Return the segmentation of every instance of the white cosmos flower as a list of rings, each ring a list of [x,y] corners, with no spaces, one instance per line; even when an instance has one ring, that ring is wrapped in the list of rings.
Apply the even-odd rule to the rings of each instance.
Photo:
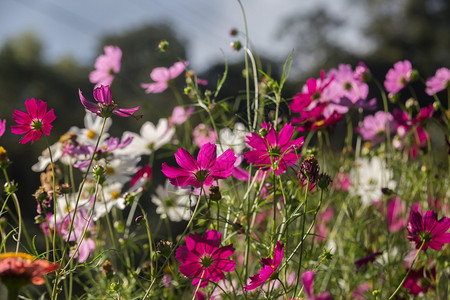
[[[137,156],[144,155],[149,155],[166,144],[170,142],[175,132],[175,128],[169,127],[167,119],[161,118],[158,122],[157,126],[150,122],[145,122],[142,126],[140,130],[140,135],[129,131],[124,132],[124,137],[132,136],[133,140],[130,145],[125,148],[120,150],[120,154],[132,154]]]
[[[368,205],[378,200],[382,197],[382,193],[381,189],[384,187],[391,189],[395,188],[397,184],[393,180],[393,175],[392,170],[387,169],[384,161],[378,157],[374,157],[370,160],[365,158],[359,160],[356,165],[356,169],[353,169],[350,173],[351,180],[355,183],[350,187],[350,193],[361,197],[361,201],[364,205]]]
[[[86,112],[84,120],[84,124],[85,128],[81,129],[77,127],[71,127],[70,132],[77,134],[77,141],[82,144],[89,145],[95,145],[98,139],[102,126],[104,119],[90,112]],[[108,131],[112,123],[111,118],[107,118],[100,143],[102,143],[105,139],[109,137]]]
[[[217,146],[218,156],[229,148],[233,150],[235,153],[237,155],[242,153],[245,147],[245,137],[248,132],[244,125],[238,122],[234,124],[234,129],[232,130],[228,128],[224,128],[220,130],[220,145]]]
[[[161,215],[161,218],[168,218],[172,221],[177,222],[184,220],[189,220],[192,214],[191,208],[195,203],[196,205],[197,197],[189,193],[188,190],[178,187],[173,186],[167,179],[164,187],[160,185],[156,189],[156,195],[152,195],[152,201],[157,207],[156,212]]]
[[[93,219],[96,220],[110,212],[113,207],[117,207],[119,209],[123,210],[126,206],[126,202],[122,192],[123,184],[119,182],[115,182],[115,183],[103,185],[101,190],[97,197],[97,199],[94,210]]]
[[[121,156],[116,156],[112,159],[108,161],[106,165],[104,166],[105,170],[106,179],[105,183],[111,183],[118,182],[123,184],[131,180],[131,179],[136,173],[138,169],[137,165],[142,157],[135,157],[120,155]]]

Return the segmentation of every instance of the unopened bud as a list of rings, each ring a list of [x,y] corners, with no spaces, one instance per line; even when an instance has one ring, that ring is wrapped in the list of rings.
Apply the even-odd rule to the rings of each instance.
[[[231,45],[232,50],[239,51],[242,47],[242,45],[240,41],[233,41],[235,42],[231,42],[230,47]]]
[[[168,241],[161,240],[157,243],[156,248],[157,250],[162,256],[167,257],[169,256],[172,250],[173,244],[172,242]]]
[[[145,218],[141,215],[140,215],[136,217],[135,220],[136,225],[138,225],[139,226],[144,224],[145,220]]]
[[[107,260],[103,263],[102,268],[102,273],[107,279],[111,279],[113,276],[114,272],[114,268],[112,264],[109,260]]]
[[[261,128],[258,133],[259,133],[260,136],[263,137],[267,136],[268,132],[269,131],[265,128]]]
[[[210,193],[210,200],[213,201],[220,201],[222,197],[218,186],[211,185],[209,189]]]
[[[100,165],[95,165],[93,169],[93,173],[95,181],[99,183],[99,184],[103,184],[106,178],[105,177],[105,172],[104,167]]]
[[[229,35],[232,36],[236,36],[238,34],[238,30],[235,28],[233,28],[229,30]]]
[[[169,45],[169,42],[165,40],[161,41],[158,45],[158,48],[160,52],[165,52],[167,49]]]
[[[13,181],[5,183],[4,188],[5,193],[8,195],[10,195],[14,193],[18,190],[18,188],[17,184]]]
[[[332,180],[330,176],[325,173],[321,173],[319,176],[318,184],[321,189],[326,190],[327,190],[328,186],[332,183]]]
[[[411,81],[415,81],[419,79],[419,72],[415,69],[414,68],[411,72],[410,79]]]

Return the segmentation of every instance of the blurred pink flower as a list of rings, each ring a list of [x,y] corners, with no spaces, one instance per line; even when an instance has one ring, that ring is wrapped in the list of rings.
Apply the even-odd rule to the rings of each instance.
[[[95,62],[95,70],[89,74],[89,78],[90,82],[95,84],[95,88],[101,85],[111,85],[114,79],[114,74],[120,73],[121,65],[121,61],[122,53],[121,49],[117,46],[104,46],[104,53],[97,58]]]
[[[450,70],[447,68],[443,67],[443,68],[438,69],[433,77],[429,78],[426,82],[426,93],[431,96],[445,89],[450,87]]]
[[[168,88],[169,81],[174,79],[180,75],[185,69],[189,62],[182,61],[184,62],[177,62],[172,66],[170,68],[160,67],[153,69],[150,75],[151,79],[156,82],[152,83],[141,83],[142,88],[146,89],[145,93],[160,93],[164,91]]]
[[[444,217],[438,220],[436,211],[428,210],[422,217],[422,213],[417,210],[413,210],[412,209],[407,227],[408,233],[407,238],[416,244],[416,249],[419,249],[423,242],[424,242],[422,250],[425,251],[429,247],[434,250],[440,250],[444,244],[450,243],[450,233],[447,233],[450,227],[450,218]]]
[[[362,126],[356,130],[362,135],[364,141],[369,141],[374,145],[382,142],[385,140],[386,136],[387,123],[389,122],[389,128],[391,132],[395,132],[395,126],[393,116],[389,113],[386,114],[384,111],[378,111],[373,115],[369,115],[365,117],[363,121]]]
[[[221,240],[221,233],[214,230],[208,230],[202,235],[197,233],[191,234],[185,238],[186,244],[179,247],[176,251],[175,256],[178,261],[182,263],[179,268],[180,272],[187,277],[193,278],[193,286],[199,285],[203,288],[209,284],[209,281],[217,282],[225,278],[224,272],[229,272],[233,271],[237,263],[227,258],[234,254],[235,250],[232,244],[220,248]]]
[[[4,134],[6,127],[6,119],[2,120],[0,118],[0,137]]]
[[[385,88],[389,93],[394,94],[398,92],[405,87],[406,84],[411,81],[412,67],[411,62],[407,60],[399,61],[395,63],[393,68],[392,68],[387,72],[386,77],[384,84]]]
[[[328,231],[327,229],[327,225],[334,215],[334,211],[332,207],[328,206],[325,211],[321,212],[318,216],[317,220],[320,220],[316,223],[316,227],[315,234],[316,234],[315,238],[320,242],[324,241]]]
[[[387,220],[390,233],[391,232],[397,232],[405,228],[406,220],[403,214],[406,208],[406,206],[404,202],[399,198],[395,197],[388,203],[387,208]]]
[[[143,188],[144,190],[147,186],[149,181],[150,181],[152,173],[152,169],[150,165],[146,164],[138,170],[133,178],[131,179],[130,184],[130,189],[137,183],[143,180],[146,182],[143,184]]]
[[[330,292],[325,292],[318,296],[314,294],[313,287],[313,283],[315,275],[314,271],[313,270],[309,270],[302,273],[301,278],[304,287],[304,291],[307,298],[307,299],[314,300],[331,300],[334,298],[328,293]]]
[[[408,275],[404,283],[403,282],[403,287],[408,290],[413,295],[417,296],[422,293],[427,293],[428,289],[434,287],[432,283],[436,283],[436,271],[435,266],[429,270],[422,268],[418,270],[411,270]]]
[[[215,144],[217,142],[218,136],[217,138],[217,133],[213,130],[211,126],[208,126],[202,123],[201,123],[195,127],[193,131],[193,142],[199,147],[200,147],[207,143],[211,143]]]
[[[201,147],[196,160],[186,149],[179,148],[177,153],[175,153],[175,157],[178,164],[181,168],[169,166],[166,162],[162,164],[162,171],[169,179],[173,185],[183,187],[187,185],[191,185],[195,187],[207,186],[211,185],[214,179],[221,179],[228,178],[232,173],[236,159],[234,152],[230,149],[226,150],[223,154],[216,158],[216,145],[210,143],[206,143]]]
[[[27,113],[17,110],[14,111],[13,116],[13,120],[19,124],[11,126],[11,132],[15,134],[26,134],[20,141],[21,144],[25,144],[31,141],[32,143],[37,140],[41,137],[43,133],[49,137],[52,127],[51,123],[56,119],[53,109],[47,111],[47,103],[41,100],[36,100],[34,98],[25,100],[25,104],[27,111]]]
[[[245,157],[250,164],[254,164],[258,168],[265,170],[272,168],[272,161],[275,167],[274,171],[277,175],[282,173],[288,168],[286,167],[297,163],[300,156],[297,152],[302,145],[304,141],[303,137],[291,140],[294,132],[294,127],[289,123],[284,125],[284,126],[278,134],[269,122],[264,122],[260,127],[268,132],[264,137],[257,133],[252,133],[246,136],[246,142],[249,147],[253,149],[244,153]]]
[[[269,258],[261,258],[261,262],[263,266],[258,273],[250,277],[250,283],[243,288],[247,291],[252,290],[257,288],[267,281],[271,279],[272,275],[277,271],[277,269],[283,258],[284,248],[284,244],[278,241],[277,240],[274,250],[274,255],[273,259]]]
[[[81,102],[85,109],[96,114],[97,116],[105,118],[111,117],[113,113],[122,117],[132,117],[138,119],[142,117],[142,115],[132,115],[140,108],[139,106],[132,108],[126,109],[122,108],[118,108],[114,101],[112,99],[112,95],[109,86],[105,86],[101,85],[101,86],[94,89],[93,95],[97,103],[91,102],[86,100],[82,94],[81,90],[79,90],[79,95]]]
[[[337,174],[337,178],[333,181],[332,186],[337,190],[348,191],[350,187],[353,183],[350,178],[350,175],[347,173],[343,173],[345,172],[341,171]]]
[[[169,126],[180,125],[184,123],[190,116],[194,111],[194,107],[189,107],[185,110],[182,106],[175,106],[172,112],[171,118],[170,116],[169,119]]]

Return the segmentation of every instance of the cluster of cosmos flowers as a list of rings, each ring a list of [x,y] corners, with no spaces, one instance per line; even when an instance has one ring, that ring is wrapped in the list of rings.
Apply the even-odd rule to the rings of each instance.
[[[315,294],[313,284],[318,265],[302,266],[303,242],[314,229],[314,242],[324,246],[330,233],[328,224],[335,217],[332,206],[316,208],[310,228],[306,230],[303,220],[302,239],[296,248],[284,234],[304,208],[303,219],[307,219],[306,200],[293,207],[281,181],[296,181],[291,199],[302,193],[326,192],[333,180],[332,188],[358,199],[362,208],[373,207],[385,220],[389,233],[404,232],[404,239],[410,241],[416,251],[401,285],[415,295],[427,292],[430,285],[421,284],[424,276],[435,277],[430,270],[414,270],[414,264],[419,253],[429,250],[439,251],[450,242],[450,218],[437,216],[439,206],[445,213],[445,197],[436,205],[426,210],[418,204],[408,204],[394,193],[400,187],[385,156],[358,157],[351,169],[342,169],[333,177],[320,172],[318,161],[313,154],[304,156],[306,135],[331,129],[346,116],[356,111],[362,118],[354,131],[365,144],[365,150],[382,144],[413,161],[431,144],[426,124],[443,107],[432,104],[422,107],[413,99],[400,109],[377,111],[377,99],[370,94],[369,84],[373,79],[367,66],[361,63],[354,69],[349,65],[339,65],[337,69],[321,72],[319,78],[310,78],[288,104],[292,117],[282,122],[266,120],[261,122],[258,128],[251,128],[238,121],[230,128],[217,129],[204,121],[192,128],[191,147],[178,147],[177,131],[203,106],[199,105],[176,106],[170,117],[159,119],[156,125],[144,120],[139,133],[127,131],[119,138],[109,135],[113,116],[141,118],[140,107],[124,108],[113,97],[111,89],[115,74],[120,73],[122,52],[118,46],[106,46],[89,78],[94,85],[92,100],[79,91],[79,99],[86,112],[84,128],[72,127],[59,140],[44,151],[32,168],[36,172],[41,172],[41,186],[35,194],[41,229],[51,241],[57,236],[71,247],[62,252],[80,264],[95,258],[98,222],[115,210],[122,211],[131,206],[131,212],[126,222],[128,228],[132,222],[139,198],[150,189],[154,191],[151,200],[161,218],[171,222],[188,221],[187,231],[199,215],[199,206],[207,203],[208,218],[188,235],[186,231],[168,256],[164,266],[171,257],[176,259],[180,273],[191,281],[196,299],[214,298],[227,293],[269,296],[273,290],[284,290],[279,296],[298,298],[303,292],[307,299],[334,299],[330,292]],[[21,286],[28,283],[44,284],[43,275],[61,269],[62,265],[21,253],[0,254],[0,279],[15,295]],[[35,143],[43,136],[50,136],[55,113],[44,101],[32,98],[25,101],[25,111],[14,110],[11,132],[22,136],[20,144]],[[229,211],[224,227],[218,224],[225,216],[220,216],[220,202],[233,197],[220,194],[231,190],[225,187],[231,182],[255,188],[256,203],[248,216],[230,222]],[[229,224],[235,225],[237,235],[242,226],[241,222],[254,227],[255,232],[247,232],[246,239],[264,243],[264,248],[256,248],[261,266],[245,271],[246,277],[237,282],[231,280],[231,274],[256,256],[249,258],[250,247],[236,247],[231,241]],[[383,85],[393,103],[402,91],[419,76],[408,60],[397,62],[387,73]],[[153,82],[139,84],[147,94],[164,92],[188,68],[188,62],[180,61],[167,68],[158,66],[149,74]],[[68,184],[55,179],[56,163],[79,170],[85,177],[78,191]],[[450,87],[450,69],[440,68],[426,83],[425,93],[432,96]],[[153,157],[157,151],[178,148],[171,159],[159,166],[144,162],[146,157]],[[384,251],[376,249],[354,262],[357,272],[384,255]],[[297,251],[301,261],[289,280],[285,272]],[[157,171],[166,177],[165,183],[151,189],[151,177]],[[370,289],[362,284],[353,290],[353,297],[359,299]],[[1,147],[0,157],[4,170],[8,165],[6,151]],[[210,211],[211,202],[217,203],[217,225]],[[5,133],[6,120],[0,120],[0,136]],[[164,286],[171,287],[172,276],[166,276]],[[195,86],[206,85],[206,81],[196,78]],[[442,123],[447,124],[448,112],[442,115]],[[267,203],[271,210],[257,211]],[[127,228],[123,238],[131,237]],[[266,235],[271,225],[272,237]]]

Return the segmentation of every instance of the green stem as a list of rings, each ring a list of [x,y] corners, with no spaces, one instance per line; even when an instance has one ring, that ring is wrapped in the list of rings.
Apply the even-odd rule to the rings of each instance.
[[[425,243],[425,241],[423,241],[414,258],[412,262],[410,267],[400,283],[397,288],[394,292],[389,298],[389,300],[393,299],[394,297],[399,291],[402,288],[403,284],[408,276],[414,265]]]

